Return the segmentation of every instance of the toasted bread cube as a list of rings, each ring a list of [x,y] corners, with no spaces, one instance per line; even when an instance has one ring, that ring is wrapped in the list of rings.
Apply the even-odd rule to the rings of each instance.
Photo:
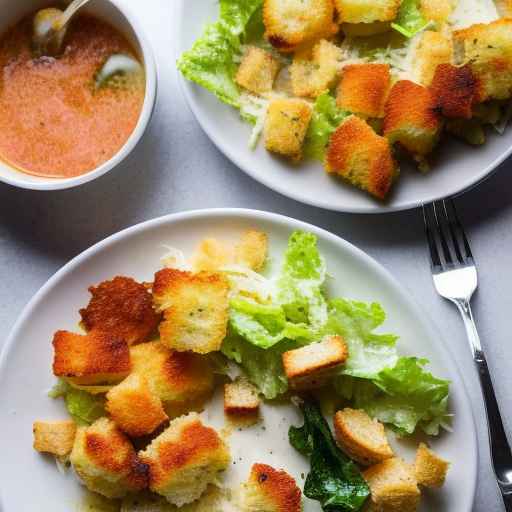
[[[391,79],[389,65],[385,64],[366,63],[360,64],[347,65],[343,68],[342,75],[337,95],[337,105],[342,109],[364,117],[371,118],[383,117],[384,113],[384,107],[391,83]]]
[[[53,371],[56,376],[65,378],[77,384],[85,385],[89,384],[112,383],[118,382],[128,375],[131,369],[128,344],[122,339],[104,332],[93,331],[85,335],[78,334],[67,331],[56,331],[53,340],[54,352]]]
[[[165,421],[168,419],[167,415],[164,410],[160,398],[151,390],[146,378],[137,373],[133,373],[120,383],[109,391],[106,396],[106,410],[119,428],[131,437],[137,437],[150,434]]]
[[[147,380],[150,390],[164,402],[190,402],[207,395],[213,390],[214,382],[213,370],[208,360],[203,356],[190,352],[180,352],[169,349],[160,342],[156,341],[133,346],[130,351],[133,369],[133,373],[143,376]]]
[[[453,0],[420,0],[420,10],[425,20],[430,20],[435,21],[437,24],[442,25],[446,23],[449,17],[453,11],[456,4]]]
[[[391,143],[398,142],[413,155],[422,156],[429,154],[437,143],[441,128],[441,122],[434,95],[429,89],[407,80],[400,80],[392,87],[385,108],[385,114],[383,130],[384,134]]]
[[[67,456],[71,452],[76,434],[76,424],[71,420],[62,420],[58,421],[34,421],[33,428],[34,441],[33,446],[36,451],[48,453],[60,458]]]
[[[257,463],[252,466],[248,480],[241,485],[238,502],[241,512],[301,512],[302,508],[301,503],[301,491],[294,480],[289,474],[282,470],[277,470],[266,464]]]
[[[263,13],[263,19],[266,31],[265,35],[268,41],[277,49],[284,52],[292,51],[301,45],[333,35],[337,30],[337,26],[334,22],[334,9],[333,0],[289,0],[285,2],[281,0],[264,0]]]
[[[129,345],[146,341],[158,324],[159,317],[153,308],[151,295],[143,284],[137,282],[129,277],[118,276],[110,281],[104,281],[95,287],[91,286],[89,290],[92,296],[87,307],[80,310],[83,324],[88,331],[99,330],[107,332],[126,341]]]
[[[341,49],[335,45],[323,39],[314,46],[310,58],[303,58],[303,54],[299,53],[295,55],[290,70],[291,82],[294,96],[315,98],[330,88],[334,83],[338,75],[342,54]]]
[[[417,450],[415,462],[415,475],[419,484],[430,488],[441,488],[444,484],[450,463],[436,455],[425,443],[420,443]]]
[[[248,381],[247,379],[239,377],[235,381],[224,384],[224,410],[226,414],[238,416],[257,415],[259,411],[260,401],[257,388]]]
[[[370,465],[375,464],[389,458],[393,457],[393,452],[389,444],[383,425],[377,420],[371,419],[365,411],[346,408],[337,412],[334,418],[334,425],[337,442],[344,452],[356,461],[364,465]]]
[[[346,361],[348,354],[348,349],[343,339],[339,336],[325,336],[322,341],[315,343],[296,349],[284,352],[282,356],[283,367],[290,386],[296,389],[314,388],[322,385],[327,377],[337,368]]]
[[[241,86],[250,91],[257,94],[262,94],[271,92],[275,78],[280,68],[280,63],[272,54],[258,47],[249,46],[246,51],[243,57],[235,77],[235,81]]]
[[[194,254],[192,260],[193,269],[197,272],[201,271],[214,272],[231,263],[233,259],[232,249],[229,245],[214,238],[207,238],[202,240]]]
[[[235,263],[237,263],[248,267],[256,272],[261,271],[264,267],[267,259],[268,249],[268,237],[266,233],[254,230],[249,230],[244,232],[239,243],[235,247]]]
[[[131,443],[112,420],[104,417],[99,419],[89,426],[78,428],[70,459],[75,471],[87,488],[109,498],[117,498],[125,496],[129,492],[136,492],[148,487],[148,467],[139,460]]]
[[[140,455],[141,460],[149,465],[150,485],[151,490],[166,497],[169,502],[179,507],[198,499],[204,492],[210,483],[214,483],[218,477],[218,473],[226,469],[230,461],[230,454],[227,446],[214,429],[203,425],[197,413],[191,413],[172,421],[169,427],[152,442]]]
[[[396,19],[401,2],[400,0],[335,0],[335,5],[339,15],[340,22],[345,23],[372,23],[378,21],[390,21]]]
[[[220,274],[205,272],[194,273],[167,268],[156,272],[153,288],[153,295],[156,308],[164,313],[164,320],[160,323],[159,330],[162,342],[170,348],[180,351],[191,351],[203,354],[219,350],[226,333],[228,318],[228,296],[229,286],[225,277]]]
[[[452,62],[453,54],[453,46],[451,38],[439,32],[429,31],[424,31],[416,47],[414,57],[414,73],[417,81],[424,86],[429,86],[432,82],[436,69],[441,64],[448,64]]]
[[[454,42],[463,55],[463,62],[468,64],[479,82],[479,101],[483,102],[492,99],[501,100],[510,98],[512,94],[512,18],[503,18],[488,24],[477,24],[465,29],[454,32]]]
[[[420,494],[414,474],[414,469],[408,464],[401,459],[394,457],[386,460],[367,469],[363,475],[369,486],[371,491],[371,498],[377,508],[385,512],[397,511],[404,512],[416,512],[420,498]]]
[[[355,186],[380,199],[385,199],[398,172],[397,165],[393,158],[390,145],[387,139],[376,134],[370,126],[363,120],[356,116],[350,116],[336,129],[331,136],[326,156],[325,164],[327,172],[339,175]]]
[[[270,103],[267,114],[264,130],[265,145],[267,150],[272,152],[291,157],[294,160],[300,160],[302,156],[302,146],[312,115],[312,109],[310,105],[303,100],[295,99],[275,99]]]

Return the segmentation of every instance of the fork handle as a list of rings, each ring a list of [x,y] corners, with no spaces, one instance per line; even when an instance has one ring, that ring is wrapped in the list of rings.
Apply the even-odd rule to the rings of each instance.
[[[469,301],[456,301],[456,303],[462,315],[471,347],[476,368],[478,373],[487,415],[491,455],[494,470],[507,512],[512,512],[512,453],[503,424],[486,359],[480,340],[472,313]]]

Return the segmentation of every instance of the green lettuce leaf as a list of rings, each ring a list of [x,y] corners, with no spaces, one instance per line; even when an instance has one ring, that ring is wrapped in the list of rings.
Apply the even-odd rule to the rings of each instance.
[[[105,404],[105,399],[103,395],[94,395],[82,390],[81,390],[70,387],[66,393],[65,398],[66,406],[70,415],[71,415],[77,424],[84,425],[89,425],[99,418],[106,415],[104,406]]]
[[[398,15],[394,23],[391,24],[392,28],[408,38],[411,38],[429,25],[430,21],[424,18],[420,10],[418,0],[402,0]]]

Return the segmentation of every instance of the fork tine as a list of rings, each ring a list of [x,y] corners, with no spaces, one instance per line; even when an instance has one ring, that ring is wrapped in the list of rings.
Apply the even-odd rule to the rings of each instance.
[[[452,256],[448,244],[445,234],[443,223],[443,218],[439,215],[437,209],[436,204],[434,201],[433,206],[434,215],[437,227],[438,234],[446,263],[453,264]],[[442,214],[442,210],[440,213]]]
[[[457,231],[459,232],[462,239],[465,251],[465,259],[473,261],[473,255],[466,235],[463,227],[458,216],[454,201],[450,198],[449,202],[453,218],[453,224]]]
[[[429,248],[431,259],[431,267],[434,269],[440,269],[442,265],[441,264],[440,256],[438,250],[434,234],[430,225],[429,217],[426,206],[422,203],[422,208],[425,232]]]
[[[457,235],[457,227],[453,219],[450,215],[448,211],[447,205],[447,201],[443,199],[443,208],[445,215],[446,220],[453,244],[454,249],[457,260],[462,264],[464,263],[460,248],[459,239]]]

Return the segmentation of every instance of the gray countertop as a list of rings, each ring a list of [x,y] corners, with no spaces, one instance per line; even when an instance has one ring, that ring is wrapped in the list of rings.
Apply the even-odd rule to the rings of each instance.
[[[144,138],[131,156],[116,170],[93,182],[72,190],[53,192],[31,192],[0,184],[0,323],[3,333],[0,337],[0,346],[23,308],[39,288],[54,272],[77,254],[108,235],[139,222],[169,213],[198,208],[223,207],[245,207],[276,212],[318,225],[350,241],[368,253],[389,269],[444,332],[450,349],[462,372],[473,404],[479,432],[480,464],[475,512],[497,512],[503,510],[491,470],[482,402],[462,324],[456,309],[433,293],[420,213],[415,211],[375,216],[363,216],[334,213],[302,205],[272,192],[245,175],[217,150],[202,131],[189,110],[179,89],[172,56],[172,4],[167,0],[123,1],[139,13],[155,52],[159,73],[159,95],[154,117]],[[512,237],[512,161],[508,161],[484,183],[457,200],[459,211],[469,234],[479,269],[480,286],[474,301],[475,313],[509,434],[512,434],[512,346],[509,314],[512,307],[512,278],[511,265]]]

